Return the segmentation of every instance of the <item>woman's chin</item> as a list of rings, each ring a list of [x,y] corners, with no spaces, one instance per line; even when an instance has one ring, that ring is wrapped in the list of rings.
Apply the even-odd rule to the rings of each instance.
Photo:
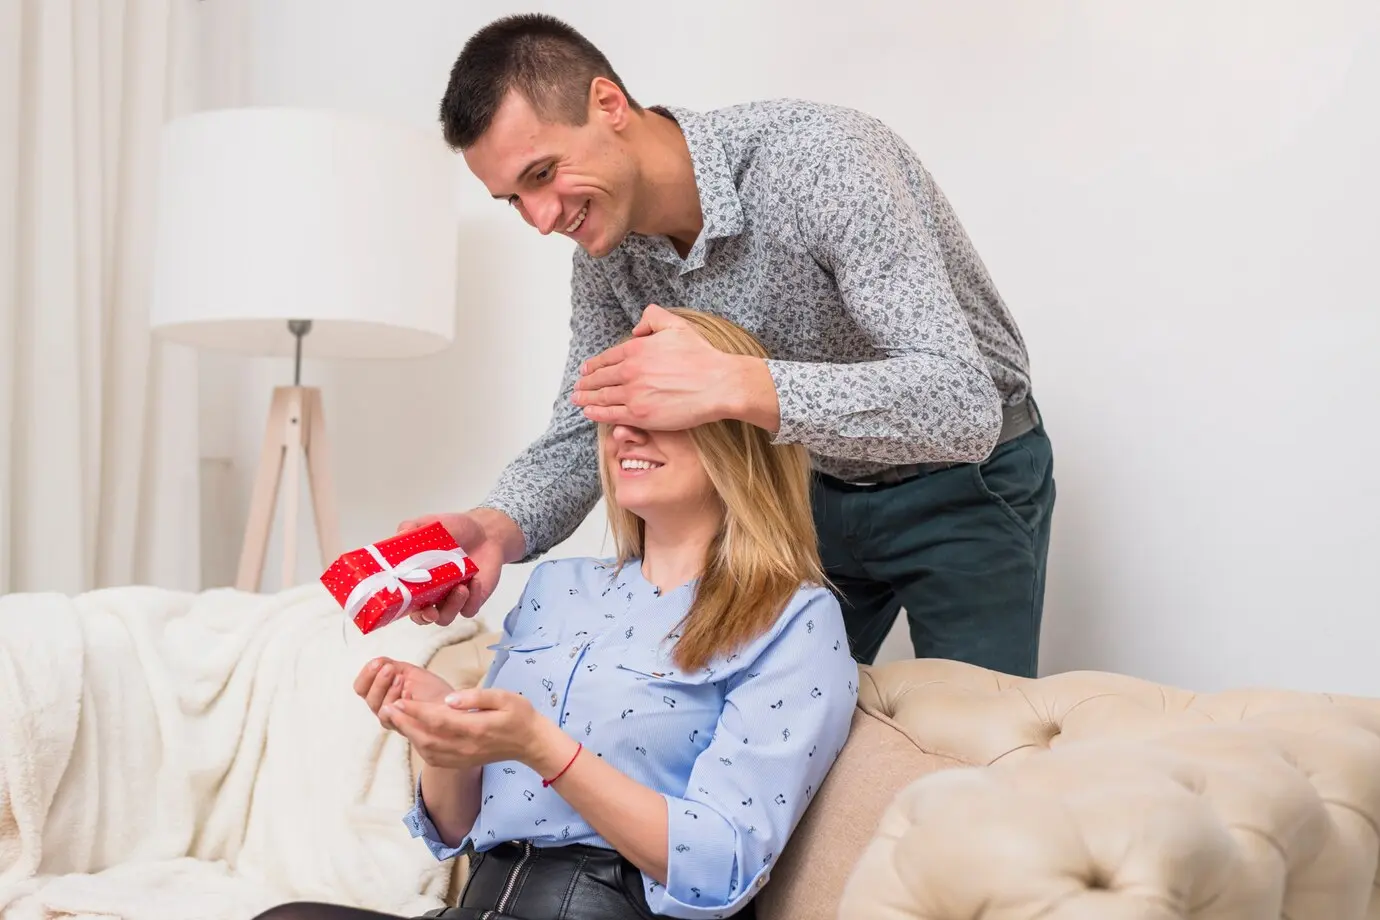
[[[662,505],[655,500],[642,495],[628,494],[635,490],[619,490],[617,497],[617,503],[620,508],[637,516],[645,521],[648,516],[655,516],[663,512]]]

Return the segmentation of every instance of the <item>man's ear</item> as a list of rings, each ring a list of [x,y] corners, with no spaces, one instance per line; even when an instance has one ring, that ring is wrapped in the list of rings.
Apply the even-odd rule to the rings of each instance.
[[[599,76],[591,80],[588,103],[590,120],[599,119],[617,132],[626,127],[631,116],[631,111],[626,94],[612,81],[605,77]]]

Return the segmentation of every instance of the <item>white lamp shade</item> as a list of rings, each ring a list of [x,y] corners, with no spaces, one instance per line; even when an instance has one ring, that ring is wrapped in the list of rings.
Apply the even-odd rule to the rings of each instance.
[[[159,335],[195,346],[270,355],[292,355],[296,343],[286,324],[294,318],[313,321],[302,350],[312,357],[406,357],[440,350],[454,338],[457,305],[458,221],[455,204],[456,159],[437,133],[335,113],[282,108],[212,110],[177,119],[165,127],[161,155],[155,260],[150,322]]]

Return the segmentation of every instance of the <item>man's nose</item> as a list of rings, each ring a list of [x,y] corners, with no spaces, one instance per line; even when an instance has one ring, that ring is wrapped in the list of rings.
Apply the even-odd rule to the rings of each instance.
[[[530,203],[528,209],[532,224],[542,235],[547,235],[554,231],[561,216],[561,209],[560,200],[553,195]]]

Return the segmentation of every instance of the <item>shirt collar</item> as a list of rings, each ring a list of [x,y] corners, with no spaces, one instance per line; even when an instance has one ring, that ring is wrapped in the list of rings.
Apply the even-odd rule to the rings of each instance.
[[[734,236],[742,232],[745,223],[742,205],[723,143],[710,118],[693,110],[677,107],[657,107],[672,116],[680,127],[690,152],[703,219],[702,231],[683,261],[665,236],[652,237],[630,233],[621,246],[636,255],[648,255],[679,266],[682,274],[704,265],[710,243],[715,240]]]

